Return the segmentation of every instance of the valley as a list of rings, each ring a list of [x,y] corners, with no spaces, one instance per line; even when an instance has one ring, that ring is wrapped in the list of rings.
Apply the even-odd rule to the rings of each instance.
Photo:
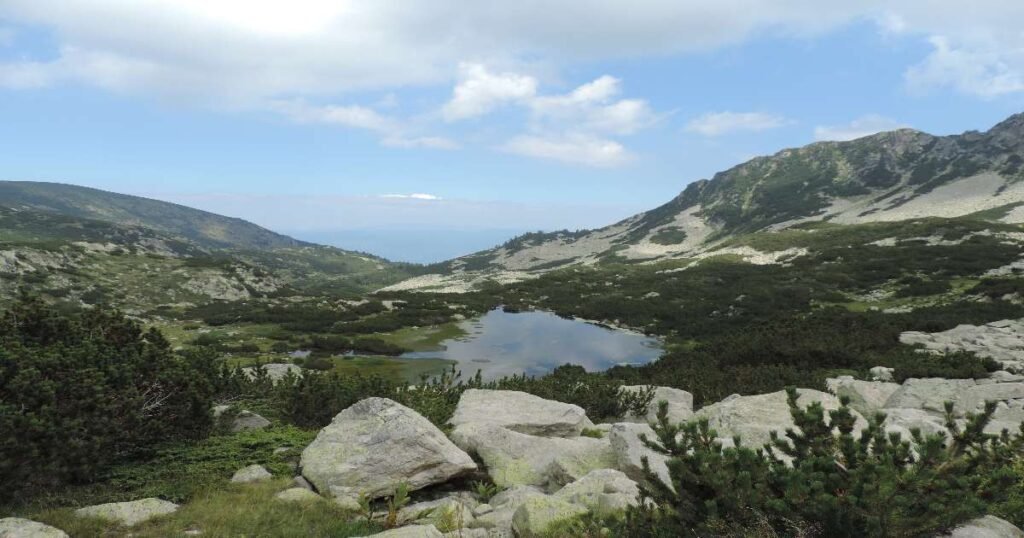
[[[125,535],[129,526],[76,516],[71,507],[149,497],[180,503],[184,511],[130,531],[158,537],[199,529],[221,536],[254,532],[230,504],[274,505],[261,524],[268,536],[288,536],[294,513],[271,500],[291,475],[313,477],[305,447],[314,445],[340,416],[358,430],[373,418],[366,405],[467,452],[462,471],[424,485],[416,501],[448,499],[478,487],[471,511],[497,491],[528,487],[536,502],[559,504],[557,495],[593,472],[622,471],[662,502],[677,502],[674,492],[651,486],[641,467],[584,451],[650,422],[666,457],[693,464],[686,451],[667,440],[683,434],[693,452],[722,464],[715,469],[755,469],[766,480],[809,480],[800,466],[777,465],[751,451],[723,452],[704,443],[710,433],[658,419],[657,401],[669,394],[675,418],[707,418],[725,445],[741,434],[755,448],[773,439],[749,418],[764,410],[763,422],[780,431],[799,423],[850,459],[858,430],[889,458],[909,458],[910,445],[886,444],[885,435],[897,431],[922,452],[943,441],[914,437],[923,429],[975,448],[906,462],[921,475],[903,475],[899,464],[882,470],[926,491],[915,477],[970,467],[972,480],[941,475],[951,493],[967,499],[959,511],[920,509],[931,519],[920,528],[942,530],[987,512],[1024,526],[1024,475],[1019,453],[1024,349],[1019,333],[1024,304],[1024,117],[1017,114],[985,132],[942,137],[901,129],[847,142],[819,143],[755,159],[689,186],[669,203],[602,229],[525,234],[490,250],[432,265],[396,263],[365,253],[304,243],[241,221],[161,202],[57,184],[0,182],[0,305],[4,309],[0,354],[1,424],[31,440],[32,464],[16,456],[26,444],[4,440],[0,472],[9,487],[0,508],[81,536]],[[338,501],[307,510],[309,535],[359,536],[395,525],[384,515],[397,490],[363,499],[330,476],[311,488]],[[658,522],[641,509],[633,520],[601,519],[595,504],[569,501],[575,536]],[[249,488],[227,482],[235,470],[258,464],[276,478]],[[703,470],[687,477],[720,496],[725,483],[750,479]],[[573,425],[530,426],[530,409],[580,415]],[[784,505],[812,521],[801,500],[780,493],[761,508]],[[832,478],[862,488],[876,480],[866,471]],[[496,526],[510,533],[521,502]],[[175,386],[151,412],[148,394]],[[864,492],[862,508],[879,509],[887,503]],[[478,417],[490,414],[508,419],[503,430]],[[540,453],[579,456],[571,463],[540,458]],[[30,421],[16,410],[36,405],[42,412]],[[76,429],[89,432],[90,444],[74,445]],[[117,436],[117,428],[139,428],[129,442]],[[799,404],[785,392],[793,387],[810,396]],[[146,386],[124,382],[123,371],[146,380]],[[876,529],[860,518],[849,529]],[[943,396],[960,406],[943,413]],[[983,469],[974,457],[999,463]],[[553,525],[546,536],[570,532]],[[816,424],[832,411],[830,427]],[[850,430],[831,432],[849,418]],[[634,450],[651,448],[632,437]],[[221,520],[202,505],[218,506]]]

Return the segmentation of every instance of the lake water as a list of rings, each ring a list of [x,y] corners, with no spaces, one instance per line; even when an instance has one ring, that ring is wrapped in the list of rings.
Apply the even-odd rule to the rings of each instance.
[[[644,364],[657,358],[661,353],[660,340],[627,331],[609,329],[585,322],[564,319],[547,312],[508,313],[496,308],[480,318],[461,323],[468,334],[460,338],[443,342],[444,351],[405,353],[404,358],[442,358],[456,361],[465,379],[481,370],[485,381],[513,374],[542,375],[563,364],[577,364],[591,372],[604,370],[618,364]]]

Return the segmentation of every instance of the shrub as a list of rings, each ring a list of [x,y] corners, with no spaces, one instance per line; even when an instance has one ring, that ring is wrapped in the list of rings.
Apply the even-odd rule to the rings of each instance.
[[[798,408],[796,390],[789,389],[789,404],[796,428],[772,435],[772,443],[760,449],[748,448],[735,439],[735,447],[724,448],[706,419],[677,426],[667,421],[667,406],[661,405],[658,423],[654,425],[657,438],[645,441],[650,448],[669,456],[668,466],[672,484],[665,484],[646,466],[642,494],[652,502],[631,511],[615,536],[692,536],[747,535],[764,526],[783,535],[794,526],[815,529],[824,536],[836,537],[933,535],[983,512],[988,505],[1006,499],[1015,479],[1011,467],[1024,451],[1024,439],[982,433],[996,407],[988,402],[983,413],[970,416],[961,428],[947,403],[948,445],[943,435],[923,436],[916,430],[912,432],[914,445],[897,434],[888,434],[882,426],[884,414],[872,417],[867,428],[858,434],[854,432],[855,418],[845,404],[827,415],[819,402],[804,409]]]
[[[144,332],[139,325],[118,313],[99,308],[64,315],[36,299],[23,297],[0,317],[0,432],[0,482],[9,485],[0,494],[13,494],[18,489],[94,480],[98,472],[111,463],[148,450],[160,441],[203,437],[211,425],[210,408],[219,373],[209,353],[174,354],[169,344],[156,329]]]

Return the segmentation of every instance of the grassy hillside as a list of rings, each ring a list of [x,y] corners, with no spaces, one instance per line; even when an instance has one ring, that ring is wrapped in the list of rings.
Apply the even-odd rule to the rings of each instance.
[[[61,214],[66,216],[98,220],[122,225],[141,226],[187,239],[201,246],[214,248],[265,249],[303,246],[308,244],[268,230],[241,219],[226,217],[176,204],[77,186],[53,183],[27,182],[0,182],[0,205],[12,208],[27,208]]]

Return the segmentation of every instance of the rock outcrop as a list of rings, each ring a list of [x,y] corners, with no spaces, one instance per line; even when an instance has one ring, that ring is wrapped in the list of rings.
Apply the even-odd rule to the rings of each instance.
[[[670,477],[666,463],[667,457],[647,447],[639,437],[644,434],[648,440],[656,441],[656,434],[648,424],[639,424],[621,423],[612,425],[608,435],[609,440],[616,462],[616,467],[634,480],[644,480],[642,460],[646,457],[651,470],[666,484],[670,484]]]
[[[103,504],[81,508],[75,511],[75,516],[96,518],[117,523],[126,526],[133,526],[144,522],[156,517],[171,514],[177,511],[179,507],[177,504],[157,498],[148,498],[134,501]]]
[[[746,447],[758,448],[770,442],[770,432],[777,431],[781,438],[786,430],[794,427],[785,390],[772,393],[752,396],[733,395],[720,402],[704,407],[695,413],[695,417],[708,419],[710,426],[717,431],[724,444],[731,444],[731,437],[738,436]],[[826,412],[840,408],[840,400],[832,395],[812,389],[798,389],[798,398],[797,402],[800,407],[806,407],[815,402],[820,402]],[[852,411],[857,419],[857,430],[867,426],[867,421],[855,411]]]
[[[866,417],[870,417],[883,408],[891,396],[901,387],[897,383],[857,380],[850,376],[842,376],[837,378],[831,378],[826,381],[827,386],[832,393],[838,397],[846,397],[850,399],[850,407]]]
[[[308,489],[299,487],[293,487],[275,494],[274,498],[279,501],[285,502],[302,503],[310,503],[322,501],[324,499],[314,492]]]
[[[658,409],[661,401],[665,401],[668,405],[667,412],[668,418],[671,423],[677,424],[691,419],[693,415],[693,397],[691,393],[679,389],[655,386],[653,389],[654,397],[647,407],[646,413],[642,416],[630,416],[624,417],[624,421],[638,421],[644,423],[656,422]],[[645,385],[637,385],[635,386],[624,386],[623,390],[631,392],[640,392],[652,387]]]
[[[419,414],[393,401],[383,398],[367,398],[340,412],[329,425],[322,429],[315,440],[303,451],[301,461],[302,474],[323,494],[338,498],[344,503],[364,494],[376,498],[391,494],[403,482],[411,491],[442,482],[476,469],[476,465],[468,455],[452,443],[440,430]]]
[[[450,422],[455,427],[467,424],[486,424],[500,426],[512,431],[529,435],[552,437],[574,437],[579,435],[584,427],[592,426],[583,409],[575,405],[543,399],[527,393],[515,391],[470,389],[463,393]]]
[[[615,459],[609,440],[584,437],[569,438],[533,436],[510,430],[495,424],[468,423],[456,427],[451,436],[456,445],[481,459],[494,483],[503,487],[522,485],[544,486],[566,484],[596,469],[615,467]]]
[[[12,517],[0,519],[0,538],[68,538],[68,534],[61,530],[48,525],[27,519]]]

